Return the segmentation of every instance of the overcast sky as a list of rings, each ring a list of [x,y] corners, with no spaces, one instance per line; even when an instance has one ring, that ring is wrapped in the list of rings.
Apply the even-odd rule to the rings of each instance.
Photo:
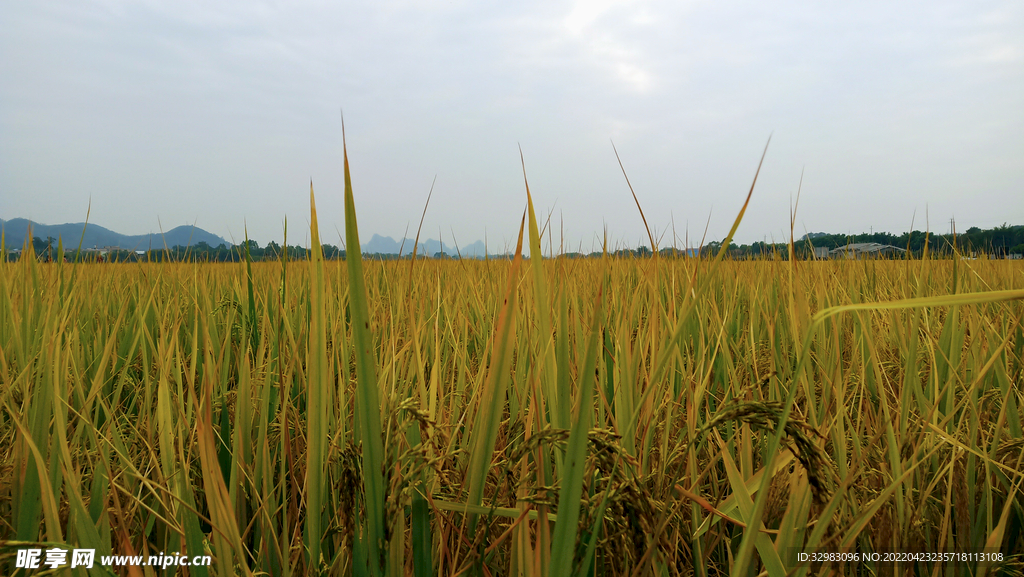
[[[261,244],[281,238],[287,215],[290,245],[308,243],[309,181],[313,179],[323,240],[338,245],[343,229],[341,108],[343,112],[361,237],[414,235],[432,179],[437,178],[423,236],[463,244],[486,238],[491,249],[514,243],[525,200],[519,145],[540,219],[552,214],[554,244],[591,251],[605,228],[616,245],[650,244],[612,148],[613,140],[651,225],[667,247],[674,236],[696,244],[710,218],[708,238],[721,240],[743,202],[769,134],[772,138],[749,210],[736,238],[739,243],[788,239],[790,203],[804,170],[796,233],[925,230],[946,232],[953,217],[960,229],[1024,223],[1024,2],[1010,1],[715,2],[645,1],[443,2],[72,1],[0,2],[0,218],[24,217],[46,224],[84,221],[91,197],[91,222],[128,234],[154,232],[189,223],[240,243],[245,228]]]

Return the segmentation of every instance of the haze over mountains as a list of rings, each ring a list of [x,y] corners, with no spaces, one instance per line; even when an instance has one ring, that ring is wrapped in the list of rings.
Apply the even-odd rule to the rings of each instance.
[[[0,228],[3,232],[6,246],[10,248],[21,248],[24,244],[30,226],[32,237],[61,239],[65,248],[76,248],[81,240],[82,248],[118,247],[125,250],[146,250],[157,248],[194,245],[203,242],[215,247],[221,244],[231,245],[221,237],[199,228],[185,225],[176,227],[164,232],[139,235],[125,235],[92,223],[68,223],[57,225],[49,225],[37,223],[21,218],[8,220],[0,219]]]
[[[66,248],[76,248],[81,240],[83,248],[118,247],[125,250],[147,250],[154,248],[181,246],[193,246],[203,242],[212,247],[233,244],[220,237],[200,228],[186,225],[173,228],[165,232],[139,235],[125,235],[92,223],[69,223],[57,225],[40,224],[23,218],[0,220],[0,228],[3,232],[5,245],[9,248],[21,248],[26,240],[26,234],[31,226],[31,237],[61,239]],[[479,241],[458,247],[433,239],[420,241],[417,254],[430,257],[441,251],[450,256],[483,257],[485,253],[485,242]],[[399,240],[374,234],[362,247],[362,253],[379,254],[412,254],[414,239]],[[491,255],[499,254],[502,247],[491,246],[489,251]]]
[[[485,253],[485,243],[479,240],[456,249],[456,247],[434,239],[428,239],[419,243],[418,255],[434,256],[438,252],[443,252],[450,256],[461,256],[466,258],[483,257]],[[407,238],[403,241],[374,234],[369,241],[362,244],[362,252],[373,254],[398,254],[407,255],[411,254],[415,240]],[[488,254],[493,255],[503,252],[494,247],[489,247]]]

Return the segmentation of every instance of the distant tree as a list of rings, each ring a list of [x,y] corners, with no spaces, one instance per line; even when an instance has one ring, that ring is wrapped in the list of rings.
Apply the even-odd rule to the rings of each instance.
[[[337,246],[329,244],[323,244],[322,247],[324,258],[329,259],[336,259],[341,257],[341,251]]]
[[[1012,243],[1013,230],[1005,221],[1002,225],[993,229],[992,240],[992,246],[994,254],[1005,254],[1009,252],[1011,241]]]

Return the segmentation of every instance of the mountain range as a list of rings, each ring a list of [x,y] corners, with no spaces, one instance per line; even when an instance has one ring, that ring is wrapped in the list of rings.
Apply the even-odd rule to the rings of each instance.
[[[460,248],[432,239],[419,242],[417,254],[431,257],[439,252],[443,252],[449,256],[455,257],[460,255],[464,258],[482,258],[485,254],[485,243],[479,240],[473,243],[465,245]],[[375,234],[361,246],[363,253],[374,254],[397,254],[410,255],[416,240],[407,238],[403,240],[396,240],[391,237]],[[492,246],[488,253],[493,255],[498,254]]]
[[[193,246],[203,242],[212,247],[233,245],[221,237],[194,226],[180,226],[165,232],[140,235],[125,235],[92,223],[69,223],[57,225],[40,224],[23,218],[0,220],[0,229],[3,233],[5,245],[9,248],[21,248],[24,244],[31,226],[31,237],[61,239],[66,248],[78,247],[80,239],[82,248],[95,248],[118,247],[125,250],[147,250],[151,248],[182,246]],[[417,255],[432,257],[440,251],[449,256],[461,256],[467,258],[482,258],[485,253],[485,242],[479,241],[458,248],[434,239],[420,241]],[[375,234],[362,245],[362,252],[370,254],[411,254],[414,240],[407,238],[401,241]],[[490,255],[499,254],[491,247]]]
[[[0,228],[3,232],[5,245],[11,248],[23,246],[31,226],[31,237],[62,239],[63,245],[68,248],[75,248],[81,243],[82,248],[118,247],[125,250],[147,250],[151,248],[158,248],[178,246],[189,246],[204,242],[213,247],[223,244],[230,246],[223,238],[196,227],[188,226],[179,226],[165,232],[139,235],[124,235],[92,223],[69,223],[57,225],[48,225],[36,223],[22,218],[16,218],[9,220],[0,220]]]

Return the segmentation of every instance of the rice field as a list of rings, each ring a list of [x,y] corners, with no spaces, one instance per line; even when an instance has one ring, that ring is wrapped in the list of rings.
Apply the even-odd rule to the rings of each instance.
[[[16,548],[61,544],[126,555],[211,554],[213,566],[177,569],[187,575],[728,575],[887,574],[885,562],[809,565],[801,552],[1000,552],[1001,562],[902,563],[896,574],[965,575],[1024,574],[1024,441],[1020,417],[1024,379],[1024,267],[1019,262],[978,260],[822,261],[695,259],[540,259],[539,229],[530,204],[515,258],[486,260],[326,261],[320,257],[315,206],[311,212],[312,260],[229,264],[0,262],[0,573],[33,574],[13,566]],[[353,192],[346,186],[346,245],[359,247]],[[149,567],[130,567],[127,575],[162,574]]]

